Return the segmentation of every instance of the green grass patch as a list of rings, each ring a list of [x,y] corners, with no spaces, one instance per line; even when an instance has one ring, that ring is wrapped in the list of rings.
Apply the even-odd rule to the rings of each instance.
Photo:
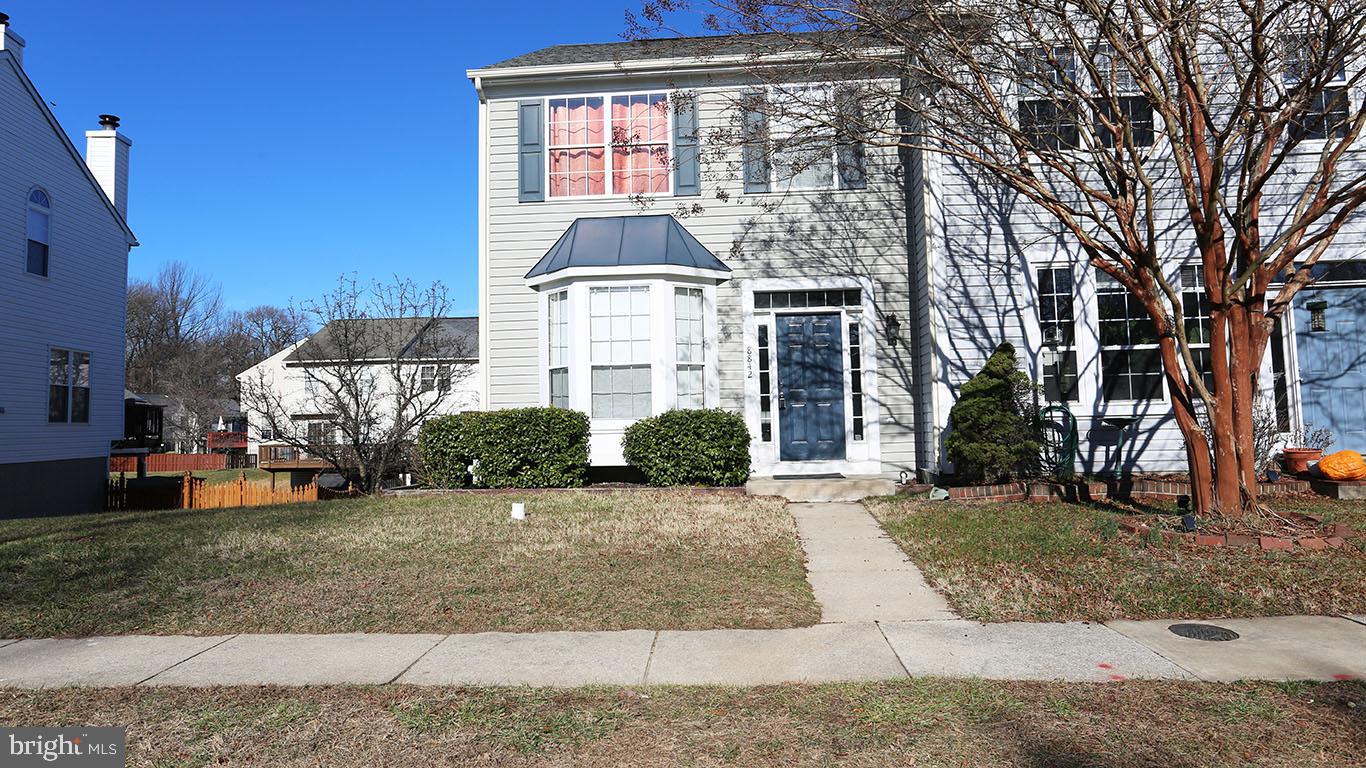
[[[1141,538],[1118,532],[1118,517],[1136,510],[1112,505],[940,502],[897,498],[870,501],[869,507],[892,536],[966,618],[987,621],[1050,621],[1352,613],[1366,612],[1366,556],[1358,546],[1320,552],[1269,553],[1254,549],[1207,548],[1165,543],[1159,535]],[[1294,499],[1274,501],[1276,508],[1318,513],[1366,530],[1366,503]]]
[[[395,686],[282,688],[0,690],[0,721],[33,726],[80,724],[128,726],[128,765],[380,765],[399,768],[436,765],[603,766],[640,765],[741,765],[750,768],[786,768],[809,765],[891,766],[1177,768],[1189,766],[1291,766],[1317,768],[1366,765],[1366,741],[1360,738],[1366,689],[1363,683],[1300,684],[1292,690],[1277,685],[1138,681],[1104,684],[918,679],[892,683],[734,688],[463,689]]]
[[[476,495],[348,500],[248,509],[110,513],[101,515],[0,521],[0,637],[75,636],[130,633],[329,632],[459,632],[799,626],[817,622],[820,613],[807,584],[793,520],[781,502],[740,496],[655,491],[615,493],[526,493],[515,497],[527,503],[529,518],[521,523],[509,520],[510,495]]]

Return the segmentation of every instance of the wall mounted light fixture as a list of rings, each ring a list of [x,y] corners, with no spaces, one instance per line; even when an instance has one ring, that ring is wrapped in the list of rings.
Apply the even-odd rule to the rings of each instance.
[[[886,317],[885,322],[885,332],[886,338],[889,344],[897,344],[900,340],[901,323],[897,315],[893,313]]]

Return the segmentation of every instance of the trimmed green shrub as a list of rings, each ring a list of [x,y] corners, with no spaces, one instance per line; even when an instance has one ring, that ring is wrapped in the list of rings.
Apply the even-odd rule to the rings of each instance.
[[[627,462],[645,475],[647,482],[656,486],[684,485],[739,486],[747,480],[750,470],[750,434],[741,416],[721,409],[670,410],[656,417],[642,419],[628,427],[623,438],[624,455]]]
[[[1034,384],[1018,367],[1014,347],[1004,342],[993,353],[980,372],[963,385],[959,398],[952,408],[949,417],[950,432],[945,439],[945,448],[959,479],[971,482],[984,480],[995,481],[1036,474],[1040,447],[1031,425],[1029,399]]]
[[[433,419],[424,424],[418,436],[423,482],[434,487],[453,488],[471,485],[493,488],[583,487],[587,477],[589,449],[589,421],[584,413],[561,408],[524,408],[481,412],[470,412]],[[472,464],[474,468],[473,477],[468,470]]]

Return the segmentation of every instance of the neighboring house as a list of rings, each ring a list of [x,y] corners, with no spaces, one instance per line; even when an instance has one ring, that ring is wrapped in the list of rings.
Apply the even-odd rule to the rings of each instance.
[[[1127,302],[1113,299],[1059,237],[1043,239],[1027,211],[1000,207],[998,186],[933,155],[851,143],[833,135],[823,155],[806,147],[759,162],[741,149],[699,144],[727,130],[761,138],[793,129],[742,107],[753,95],[742,38],[720,56],[713,41],[680,39],[550,47],[468,72],[480,100],[479,264],[483,403],[489,408],[552,405],[582,410],[592,419],[591,461],[600,466],[622,465],[621,436],[631,422],[672,408],[719,407],[743,414],[751,431],[754,474],[937,475],[950,471],[942,444],[955,395],[1001,341],[1016,343],[1024,365],[1079,416],[1082,471],[1186,469],[1155,360],[1142,345],[1100,345],[1101,329],[1125,320]],[[1307,421],[1329,425],[1352,445],[1366,445],[1366,349],[1357,328],[1366,312],[1366,269],[1359,260],[1333,270],[1338,282],[1307,291],[1269,356],[1265,387],[1281,391],[1283,427]],[[1043,328],[1062,333],[1061,380],[1044,369]],[[1359,225],[1337,246],[1335,259],[1361,253]],[[1327,330],[1316,335],[1310,314],[1317,300],[1329,303]],[[784,99],[786,92],[767,87],[758,97]],[[611,139],[617,132],[633,137],[624,147]]]
[[[103,509],[111,444],[124,438],[124,336],[128,255],[136,241],[126,222],[130,140],[119,132],[117,117],[101,116],[99,129],[86,132],[86,158],[82,158],[23,69],[24,42],[13,30],[8,17],[0,13],[0,258],[5,273],[0,282],[0,481],[0,517],[96,512]]]
[[[450,414],[479,409],[478,317],[449,317],[432,320],[405,318],[353,320],[351,338],[367,337],[366,347],[398,350],[394,355],[381,357],[336,351],[346,343],[337,341],[332,324],[310,337],[289,346],[238,375],[247,436],[247,453],[258,457],[258,467],[321,464],[274,432],[284,419],[311,442],[330,443],[338,440],[333,423],[335,414],[324,413],[326,398],[315,391],[317,381],[335,374],[339,361],[359,361],[354,364],[368,369],[380,404],[385,404],[383,388],[397,359],[416,384],[415,392],[441,398],[432,415]],[[283,413],[267,414],[268,408],[281,408]]]

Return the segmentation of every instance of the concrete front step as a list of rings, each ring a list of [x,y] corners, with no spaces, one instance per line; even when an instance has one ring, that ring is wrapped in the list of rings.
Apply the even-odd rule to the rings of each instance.
[[[869,497],[890,495],[896,492],[896,482],[880,476],[854,476],[856,477],[783,479],[755,477],[745,485],[748,495],[780,496],[792,502],[824,503],[829,502],[855,502]]]

